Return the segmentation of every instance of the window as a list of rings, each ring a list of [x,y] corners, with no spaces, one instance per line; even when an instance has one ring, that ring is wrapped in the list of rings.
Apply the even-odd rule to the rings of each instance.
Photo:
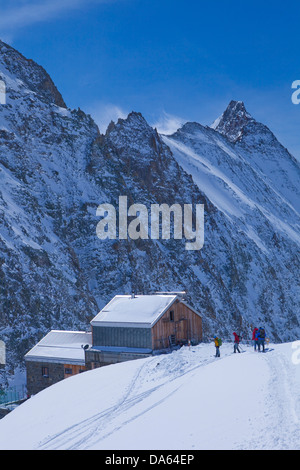
[[[46,378],[50,377],[49,376],[49,368],[47,367],[42,367],[42,376]]]
[[[172,309],[170,312],[170,322],[174,322],[174,312]]]
[[[72,368],[65,368],[65,374],[68,375],[72,375]]]

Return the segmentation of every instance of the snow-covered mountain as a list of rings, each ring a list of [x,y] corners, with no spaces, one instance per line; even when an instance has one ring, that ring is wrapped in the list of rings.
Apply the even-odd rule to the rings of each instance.
[[[286,339],[284,330],[299,334],[299,229],[300,225],[299,210],[299,189],[300,177],[299,164],[279,142],[267,127],[255,121],[246,110],[243,103],[231,102],[228,108],[211,128],[195,123],[187,123],[172,136],[163,136],[164,142],[168,145],[177,161],[186,172],[192,175],[194,181],[210,201],[226,218],[231,227],[229,231],[224,226],[219,238],[227,243],[228,248],[225,252],[218,245],[216,254],[218,270],[230,291],[230,295],[241,314],[255,322],[273,323],[272,333],[282,339]],[[206,248],[210,245],[207,239]]]
[[[104,367],[68,378],[44,390],[28,400],[0,421],[0,450],[113,450],[116,456],[122,456],[121,450],[147,450],[156,455],[155,450],[191,451],[204,450],[299,450],[300,434],[299,422],[300,412],[299,388],[300,384],[299,344],[270,345],[269,352],[263,353],[254,352],[251,346],[242,345],[243,353],[234,355],[232,343],[221,346],[221,359],[214,358],[214,344],[203,344],[191,348],[185,347],[168,355],[163,355]]]
[[[89,322],[113,295],[133,292],[186,291],[188,301],[203,314],[205,336],[215,332],[229,338],[234,328],[249,334],[251,324],[263,323],[269,336],[276,341],[286,341],[299,338],[299,199],[300,175],[299,164],[279,142],[267,127],[255,121],[240,102],[233,102],[212,128],[188,122],[172,136],[163,136],[150,126],[139,112],[131,112],[127,118],[111,124],[103,136],[91,117],[80,110],[69,109],[49,76],[43,68],[0,41],[0,79],[6,83],[6,104],[0,106],[0,336],[7,344],[8,374],[21,362],[24,354],[50,329],[86,329]],[[97,218],[96,211],[99,204],[111,203],[118,207],[118,196],[127,196],[129,202],[145,204],[149,208],[152,203],[205,204],[205,244],[201,251],[187,252],[184,240],[99,240],[96,235]]]

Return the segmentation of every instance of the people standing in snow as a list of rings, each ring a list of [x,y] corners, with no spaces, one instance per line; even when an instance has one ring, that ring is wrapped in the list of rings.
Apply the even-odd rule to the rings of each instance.
[[[222,340],[216,336],[214,336],[214,340],[216,349],[216,353],[215,357],[220,357],[220,347],[222,343]]]
[[[253,330],[252,334],[252,338],[254,349],[256,352],[258,342],[257,335],[256,337],[258,330],[258,329],[256,326]]]
[[[235,332],[233,333],[234,337],[234,353],[236,353],[236,352],[240,353],[239,345],[241,337],[240,339],[240,336]]]
[[[265,353],[265,345],[266,333],[264,328],[262,327],[260,327],[257,332],[256,335],[258,347],[258,351],[260,351],[262,346],[263,353],[264,351]]]

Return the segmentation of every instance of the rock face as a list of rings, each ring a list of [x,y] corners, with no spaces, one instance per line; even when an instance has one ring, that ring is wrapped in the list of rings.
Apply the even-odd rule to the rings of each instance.
[[[24,353],[51,329],[87,329],[92,318],[115,294],[186,290],[188,302],[202,313],[204,333],[207,337],[215,332],[230,340],[234,330],[238,329],[249,335],[250,325],[263,323],[270,337],[278,342],[299,338],[299,189],[299,164],[277,140],[270,130],[250,116],[241,102],[232,102],[212,129],[196,123],[187,123],[172,136],[160,136],[139,113],[133,112],[125,119],[111,124],[105,135],[101,135],[94,121],[82,111],[68,109],[50,77],[40,66],[25,58],[11,47],[0,42],[0,79],[5,81],[7,92],[6,105],[0,105],[0,335],[7,345],[8,366],[2,373],[8,375],[22,362]],[[202,251],[185,250],[185,240],[118,240],[99,240],[96,235],[97,218],[96,211],[100,204],[109,203],[118,208],[119,196],[127,196],[128,204],[139,203],[149,208],[151,204],[205,204],[205,243]]]
[[[231,142],[236,142],[242,138],[244,130],[250,122],[256,122],[252,117],[247,111],[243,102],[239,101],[231,101],[228,107],[221,117],[216,120],[212,126],[212,128],[216,130],[220,133],[226,136]]]

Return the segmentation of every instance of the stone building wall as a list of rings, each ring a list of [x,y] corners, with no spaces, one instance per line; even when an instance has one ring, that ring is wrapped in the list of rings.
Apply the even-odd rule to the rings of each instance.
[[[44,362],[40,362],[26,361],[27,385],[27,390],[28,396],[34,395],[47,387],[64,379],[64,364],[57,364]],[[42,373],[45,372],[45,367],[48,374],[46,375]]]

